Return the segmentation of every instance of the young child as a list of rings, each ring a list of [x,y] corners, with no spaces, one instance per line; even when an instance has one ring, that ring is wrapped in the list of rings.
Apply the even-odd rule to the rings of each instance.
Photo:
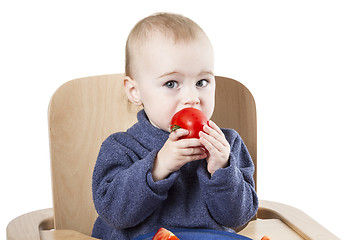
[[[204,228],[226,230],[243,225],[255,215],[258,207],[258,201],[254,186],[253,176],[254,168],[252,160],[241,138],[236,131],[229,129],[221,129],[211,120],[204,128],[204,132],[200,132],[200,139],[179,139],[189,133],[183,128],[170,133],[170,120],[177,111],[187,107],[194,107],[204,112],[208,119],[212,116],[214,108],[215,86],[213,49],[208,38],[200,27],[188,18],[176,14],[160,13],[145,18],[134,27],[128,38],[126,46],[126,71],[124,84],[127,95],[131,102],[144,108],[138,114],[138,122],[126,131],[112,134],[102,144],[93,175],[93,194],[95,206],[99,216],[94,225],[92,236],[103,239],[131,239],[139,235],[155,231],[161,227],[170,228]]]

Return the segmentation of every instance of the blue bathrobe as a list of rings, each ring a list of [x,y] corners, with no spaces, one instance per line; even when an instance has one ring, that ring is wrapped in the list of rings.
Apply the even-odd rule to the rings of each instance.
[[[169,137],[169,133],[153,126],[149,121],[144,111],[142,109],[138,114],[138,122],[126,131],[112,134],[102,144],[94,170],[92,184],[94,204],[99,216],[94,225],[92,236],[102,239],[128,240],[140,235],[157,230],[161,227],[170,228],[203,228],[225,230],[243,225],[256,214],[258,206],[258,199],[254,187],[253,175],[254,171],[254,165],[245,145],[236,131],[229,129],[222,129],[231,147],[228,167],[216,171],[211,177],[207,169],[207,164],[205,159],[188,163],[179,170],[169,175],[166,179],[155,182],[151,173],[154,160],[158,152]]]

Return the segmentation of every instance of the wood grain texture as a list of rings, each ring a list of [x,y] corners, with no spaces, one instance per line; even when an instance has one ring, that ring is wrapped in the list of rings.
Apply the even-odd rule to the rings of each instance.
[[[240,135],[245,143],[252,158],[255,166],[254,180],[257,188],[257,129],[256,106],[253,96],[249,90],[241,83],[233,79],[224,77],[216,76],[216,87],[215,108],[212,119],[219,127],[235,129]]]
[[[278,219],[280,220],[304,239],[316,239],[318,240],[323,239],[338,240],[338,238],[324,227],[302,211],[294,207],[288,205],[275,202],[262,200],[259,205],[258,216],[261,219]],[[320,209],[317,210],[320,211]]]
[[[72,229],[87,235],[91,234],[92,227],[97,215],[93,204],[91,183],[93,170],[101,144],[106,138],[110,134],[117,131],[124,131],[131,125],[136,122],[136,111],[129,108],[129,105],[123,89],[123,74],[107,75],[83,78],[70,81],[59,88],[52,97],[49,107],[49,128],[53,194],[55,229]]]
[[[261,220],[260,219],[249,222],[248,226],[238,233],[244,236],[246,236],[252,239],[259,240],[264,236],[268,236],[272,240],[303,240],[303,238],[294,231],[280,220],[278,219],[273,219]]]
[[[25,240],[36,239],[40,239],[40,229],[49,229],[53,227],[53,209],[44,209],[24,214],[12,220],[8,225],[6,231],[7,236],[7,240],[17,240],[21,239]]]

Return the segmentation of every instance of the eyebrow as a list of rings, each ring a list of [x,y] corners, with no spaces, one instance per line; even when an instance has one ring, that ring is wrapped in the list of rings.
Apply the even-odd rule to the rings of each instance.
[[[172,75],[179,74],[181,73],[177,72],[174,71],[172,72],[165,73],[158,77],[159,78],[160,78]]]
[[[178,72],[174,71],[172,72],[165,73],[158,77],[159,78],[165,77],[168,76],[177,74],[182,75],[184,75]],[[211,71],[203,71],[198,74],[199,76],[202,75],[210,75],[214,76],[213,72]]]
[[[210,75],[214,76],[214,73],[211,71],[203,71],[198,75]]]

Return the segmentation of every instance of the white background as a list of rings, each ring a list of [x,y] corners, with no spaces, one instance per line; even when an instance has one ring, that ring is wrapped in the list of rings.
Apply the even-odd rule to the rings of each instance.
[[[155,12],[164,11],[180,13],[196,21],[205,31],[215,47],[216,62],[215,74],[235,78],[247,86],[255,96],[258,112],[258,193],[260,199],[277,201],[294,206],[305,212],[340,238],[347,238],[346,228],[347,206],[347,152],[348,118],[347,110],[348,96],[347,92],[348,68],[348,9],[346,1],[329,0],[319,1],[294,0],[290,1],[180,1],[85,1],[79,0],[61,1],[13,1],[0,2],[0,49],[0,97],[1,171],[0,238],[5,238],[5,228],[10,220],[26,212],[52,207],[47,118],[47,107],[51,96],[60,85],[71,79],[94,75],[124,72],[124,45],[129,31],[138,20]]]

